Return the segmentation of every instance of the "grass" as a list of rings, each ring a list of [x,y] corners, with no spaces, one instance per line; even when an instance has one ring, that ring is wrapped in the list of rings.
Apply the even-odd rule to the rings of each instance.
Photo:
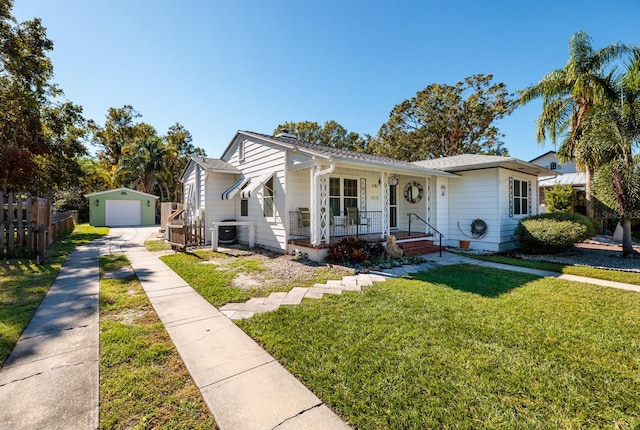
[[[26,259],[9,259],[0,261],[0,366],[3,365],[18,339],[52,284],[69,253],[78,246],[100,237],[108,233],[108,228],[96,228],[83,224],[76,226],[72,232],[54,242],[47,252],[47,261],[43,264],[37,264],[34,260]]]
[[[210,250],[199,250],[192,253],[179,253],[160,257],[166,264],[186,281],[200,294],[213,305],[218,307],[230,302],[243,302],[253,297],[264,297],[275,291],[288,291],[295,287],[308,287],[316,283],[323,283],[331,279],[338,279],[353,272],[346,269],[324,267],[316,270],[314,277],[304,278],[300,276],[290,280],[274,279],[265,274],[267,270],[264,262],[257,258],[252,256],[230,257],[225,254],[214,252]],[[249,287],[245,290],[231,286],[234,277],[240,273],[247,274],[257,274],[267,276],[266,280],[262,285]]]
[[[217,427],[164,327],[156,315],[139,282],[135,276],[122,279],[101,279],[100,290],[100,428],[107,429],[124,428],[175,428],[208,429]],[[101,273],[115,270],[129,264],[124,254],[100,258]]]
[[[168,243],[161,240],[147,240],[144,244],[145,248],[151,252],[156,252],[160,251],[171,250],[171,245]]]
[[[226,270],[220,270],[213,264],[204,264],[211,258],[221,258],[225,255],[210,251],[197,251],[193,253],[181,253],[160,257],[165,263],[195,289],[198,293],[215,306],[221,306],[227,303],[247,301],[251,296],[247,292],[231,287],[231,281],[233,278],[234,274]]]
[[[374,285],[361,292],[326,297],[318,301],[305,300],[301,306],[285,307],[237,323],[252,336],[356,429],[485,428],[520,428],[553,429],[604,428],[631,429],[640,427],[640,352],[640,294],[519,273],[467,265],[443,267],[419,274],[412,279],[397,279]]]
[[[556,263],[535,261],[516,258],[500,255],[493,255],[481,256],[467,255],[468,257],[475,258],[480,260],[506,264],[517,266],[568,274],[593,278],[637,285],[640,285],[640,273],[601,269],[580,266],[566,265]]]

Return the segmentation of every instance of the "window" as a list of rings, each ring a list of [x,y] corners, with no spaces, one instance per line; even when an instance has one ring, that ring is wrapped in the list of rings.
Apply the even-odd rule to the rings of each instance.
[[[244,217],[248,216],[248,199],[241,199],[240,202],[240,215]]]
[[[529,212],[529,182],[514,179],[512,182],[513,192],[512,202],[513,206],[513,215],[527,215]]]
[[[331,177],[329,180],[329,206],[334,216],[346,215],[347,208],[358,207],[358,180],[356,179],[339,178]]]
[[[264,184],[263,191],[263,215],[268,218],[274,216],[274,180],[272,175],[269,180]]]
[[[550,170],[557,170],[557,163],[555,162],[551,162],[550,165]]]

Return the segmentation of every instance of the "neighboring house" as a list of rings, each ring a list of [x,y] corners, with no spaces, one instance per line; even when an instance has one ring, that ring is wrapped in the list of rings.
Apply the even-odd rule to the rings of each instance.
[[[132,226],[155,225],[156,204],[157,196],[152,195],[127,188],[118,188],[116,189],[93,193],[84,195],[89,199],[89,223],[93,226]]]
[[[541,166],[558,173],[556,175],[540,178],[538,185],[539,195],[540,213],[546,212],[544,192],[557,184],[564,185],[571,185],[576,192],[577,201],[574,207],[574,212],[586,215],[585,186],[586,182],[585,173],[578,171],[574,161],[570,161],[563,164],[560,163],[554,151],[550,151],[538,157],[529,162]]]
[[[476,219],[482,219],[487,225],[486,236],[472,240],[471,248],[498,251],[514,248],[512,233],[520,218],[537,212],[538,203],[536,194],[538,176],[549,176],[553,171],[509,157],[466,155],[411,163],[398,160],[302,142],[285,133],[274,136],[239,130],[218,160],[192,157],[182,175],[187,222],[196,218],[206,221],[206,225],[229,219],[253,223],[253,227],[239,228],[239,241],[248,242],[248,228],[255,228],[255,244],[269,249],[289,253],[296,251],[307,253],[312,259],[323,260],[329,245],[341,237],[354,235],[369,238],[385,238],[390,235],[398,236],[398,242],[413,240],[439,232],[444,235],[443,245],[456,247],[465,234],[471,236],[470,225]]]

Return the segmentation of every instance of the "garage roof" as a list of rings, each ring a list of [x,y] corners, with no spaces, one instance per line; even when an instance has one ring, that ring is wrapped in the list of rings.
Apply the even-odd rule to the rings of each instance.
[[[135,194],[149,198],[159,199],[159,197],[154,195],[131,189],[123,187],[120,188],[103,191],[87,194],[85,194],[85,197],[91,197],[98,196],[106,194],[110,194],[116,192],[132,193]]]

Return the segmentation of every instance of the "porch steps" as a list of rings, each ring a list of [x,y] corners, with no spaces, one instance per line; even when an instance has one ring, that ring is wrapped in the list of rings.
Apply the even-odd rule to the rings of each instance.
[[[440,251],[440,246],[436,245],[433,240],[422,239],[418,240],[414,240],[408,241],[398,241],[397,244],[403,251],[406,256],[414,256],[428,254],[432,253],[436,253]],[[442,250],[446,249],[443,246]]]
[[[341,294],[345,291],[361,291],[362,287],[373,285],[374,282],[381,282],[386,280],[385,276],[376,274],[360,274],[352,276],[346,276],[339,280],[330,280],[325,284],[316,284],[312,287],[294,287],[288,292],[275,292],[264,298],[252,298],[243,303],[228,303],[221,307],[220,311],[229,318],[234,320],[237,319],[249,318],[255,314],[274,310],[283,305],[297,305],[301,303],[303,298],[309,298],[318,299],[322,298],[324,294]]]

